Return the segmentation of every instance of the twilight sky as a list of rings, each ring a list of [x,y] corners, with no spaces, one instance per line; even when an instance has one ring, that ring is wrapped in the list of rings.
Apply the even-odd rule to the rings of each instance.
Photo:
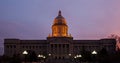
[[[6,38],[10,38],[29,39],[46,39],[46,38],[51,31],[51,26],[55,17],[58,15],[58,11],[60,10],[62,11],[62,15],[66,18],[67,23],[69,27],[69,32],[74,38],[75,39],[100,39],[108,36],[111,34],[115,34],[120,35],[120,4],[120,0],[0,0],[0,46],[3,47],[3,39]]]

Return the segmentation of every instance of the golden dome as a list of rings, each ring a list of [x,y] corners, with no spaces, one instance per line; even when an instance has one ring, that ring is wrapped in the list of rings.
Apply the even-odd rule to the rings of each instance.
[[[71,37],[71,35],[69,36],[68,33],[68,27],[65,19],[61,14],[61,10],[60,12],[59,10],[58,15],[54,20],[52,27],[52,35],[48,34],[50,35],[48,37]]]
[[[58,15],[54,20],[53,25],[66,25],[67,27],[67,24],[65,18],[61,15],[61,11],[59,11]]]

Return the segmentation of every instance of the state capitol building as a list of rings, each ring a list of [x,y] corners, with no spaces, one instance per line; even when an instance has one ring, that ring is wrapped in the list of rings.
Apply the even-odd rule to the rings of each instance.
[[[50,56],[49,59],[65,59],[74,58],[77,56],[75,55],[80,55],[84,49],[84,51],[87,51],[96,53],[98,52],[102,49],[105,48],[110,54],[115,52],[115,49],[116,41],[113,39],[106,38],[98,40],[73,40],[73,38],[71,34],[68,34],[68,26],[66,21],[64,17],[62,15],[60,10],[58,13],[58,15],[54,20],[52,26],[52,33],[48,35],[49,36],[45,39],[47,40],[26,40],[16,39],[12,39],[8,38],[4,39],[4,55],[11,56],[13,56],[15,54],[20,54],[22,57],[22,53],[25,51],[33,51],[37,54],[35,55],[44,55],[44,59],[45,58],[48,56]]]

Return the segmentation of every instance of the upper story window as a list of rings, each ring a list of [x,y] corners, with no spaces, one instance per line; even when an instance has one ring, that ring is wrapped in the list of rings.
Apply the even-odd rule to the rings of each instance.
[[[16,45],[12,46],[15,48],[16,48]]]
[[[5,46],[8,48],[9,48],[9,45]]]

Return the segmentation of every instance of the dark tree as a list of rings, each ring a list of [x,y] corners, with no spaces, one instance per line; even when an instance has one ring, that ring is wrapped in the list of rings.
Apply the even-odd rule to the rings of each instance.
[[[86,51],[84,47],[83,45],[81,53],[82,57],[82,59],[80,60],[85,61],[91,61],[91,52],[90,51]]]
[[[35,52],[36,51],[29,51],[29,53],[27,57],[27,60],[31,62],[36,61],[37,61],[37,56]]]
[[[99,56],[99,63],[109,63],[109,55],[107,50],[105,49],[107,48],[102,48],[99,53],[98,56],[99,54],[98,58]]]
[[[21,63],[20,54],[14,54],[10,61],[10,63]]]
[[[101,52],[100,50],[100,55],[106,56],[107,54],[108,56],[108,53],[106,49],[107,48],[102,48]]]

